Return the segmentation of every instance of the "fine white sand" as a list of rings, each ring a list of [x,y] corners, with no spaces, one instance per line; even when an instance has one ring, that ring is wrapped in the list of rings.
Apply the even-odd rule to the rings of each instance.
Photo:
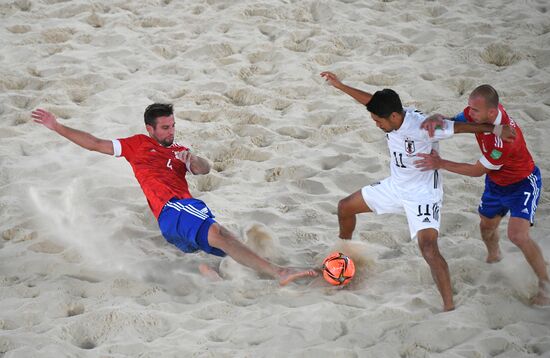
[[[486,252],[478,231],[477,206],[484,180],[446,173],[441,249],[449,264],[457,310],[441,314],[442,301],[416,243],[410,241],[404,216],[360,216],[353,242],[344,248],[337,238],[337,201],[364,186],[389,175],[386,139],[362,106],[323,82],[320,71],[333,70],[346,83],[370,91],[388,87],[397,91],[406,105],[413,105],[427,113],[455,114],[466,106],[468,93],[479,84],[490,83],[500,92],[502,102],[522,128],[545,182],[550,184],[550,6],[546,0],[370,1],[355,0],[173,1],[2,0],[0,10],[0,357],[519,357],[550,356],[550,308],[535,308],[527,303],[538,287],[535,275],[501,227],[504,261],[493,265],[484,264]],[[189,178],[192,193],[210,206],[220,222],[239,234],[258,252],[282,265],[317,266],[328,253],[339,248],[355,258],[359,273],[350,286],[341,290],[304,282],[283,288],[226,258],[221,263],[222,282],[208,282],[196,271],[199,263],[219,264],[219,259],[202,254],[184,254],[164,241],[127,161],[83,150],[32,121],[29,113],[38,106],[54,112],[63,123],[109,140],[145,132],[141,113],[153,101],[172,102],[176,108],[177,140],[214,164],[207,176]],[[462,135],[440,144],[444,158],[473,162],[481,155],[472,135]],[[549,184],[544,188],[532,236],[550,259]]]

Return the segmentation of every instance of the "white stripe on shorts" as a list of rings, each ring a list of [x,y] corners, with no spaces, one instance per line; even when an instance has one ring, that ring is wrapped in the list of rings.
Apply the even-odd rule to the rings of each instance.
[[[178,211],[182,211],[181,210],[178,206],[171,202],[168,202],[164,205],[170,207]]]
[[[204,219],[205,219],[209,216],[207,214],[200,211],[194,207],[190,204],[188,205],[185,206],[186,211],[188,209],[190,213],[194,213],[195,216],[200,217]]]
[[[533,194],[530,217],[530,222],[533,223],[534,221],[534,217],[537,206],[536,202],[540,194],[540,191],[536,184],[536,177],[534,174],[530,174],[528,178],[529,178],[530,181],[533,188]]]
[[[183,208],[183,210],[190,214],[199,218],[203,220],[207,219],[205,215],[198,215],[195,211],[194,213],[191,209],[190,211],[187,206]]]
[[[190,204],[185,206],[182,204],[178,202],[167,202],[165,205],[179,211],[183,210],[192,215],[204,220],[208,217],[208,214],[202,212],[195,208],[191,205]]]

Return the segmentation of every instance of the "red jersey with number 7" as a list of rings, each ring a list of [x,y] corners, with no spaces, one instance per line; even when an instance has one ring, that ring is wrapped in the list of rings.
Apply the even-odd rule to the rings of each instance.
[[[475,133],[476,138],[483,155],[479,160],[483,166],[492,170],[487,174],[490,180],[501,186],[507,186],[518,182],[524,179],[530,175],[534,169],[535,164],[531,155],[528,150],[523,134],[517,123],[510,118],[501,104],[498,108],[499,112],[494,123],[496,125],[509,125],[515,129],[516,133],[516,137],[512,143],[506,142],[492,133]],[[475,123],[469,113],[471,107],[466,107],[463,112],[465,117],[468,122]]]
[[[163,147],[155,140],[143,134],[139,134],[126,138],[113,140],[114,152],[115,156],[122,156],[129,162],[153,213],[157,219],[162,209],[167,201],[175,197],[181,199],[192,198],[188,188],[188,184],[185,177],[187,170],[185,164],[175,157],[175,153],[189,149],[174,143],[169,147]]]

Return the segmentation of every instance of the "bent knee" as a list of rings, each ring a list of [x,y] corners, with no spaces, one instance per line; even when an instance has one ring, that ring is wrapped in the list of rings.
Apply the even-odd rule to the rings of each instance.
[[[501,220],[501,217],[489,218],[483,217],[482,215],[479,226],[481,231],[491,232],[492,231],[497,230]]]
[[[342,199],[338,202],[337,213],[338,211],[338,216],[348,216],[352,214],[350,209],[351,207],[351,202],[348,197],[343,199]]]
[[[516,245],[516,246],[520,247],[526,244],[530,239],[529,235],[521,234],[510,234],[509,237],[510,241]]]
[[[213,247],[223,250],[232,240],[237,240],[235,236],[231,234],[231,232],[222,226],[216,223],[211,226],[208,233],[208,244]]]
[[[437,244],[428,244],[430,245],[425,245],[420,247],[421,253],[425,260],[429,262],[439,256],[440,256],[440,253]]]
[[[495,225],[494,223],[481,221],[479,227],[480,227],[480,231],[485,232],[492,232],[498,229],[498,224]]]
[[[430,261],[439,256],[440,254],[437,242],[437,236],[434,237],[430,235],[431,236],[426,238],[420,237],[418,242],[420,250],[422,254],[426,261]]]

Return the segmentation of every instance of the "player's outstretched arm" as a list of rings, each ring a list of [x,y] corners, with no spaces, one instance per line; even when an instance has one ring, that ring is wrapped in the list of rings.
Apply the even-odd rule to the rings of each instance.
[[[367,105],[370,101],[373,96],[369,93],[346,85],[341,82],[333,72],[325,71],[320,74],[329,84],[347,94],[362,104]]]
[[[496,125],[485,123],[469,123],[457,121],[453,121],[454,129],[454,134],[463,133],[493,133],[504,140],[506,142],[513,142],[516,136],[516,132],[514,128],[508,125]],[[445,128],[449,123],[448,118],[440,114],[434,114],[424,120],[421,125],[421,128],[428,131],[429,136],[432,137],[435,135],[435,130],[439,128]]]
[[[491,171],[488,169],[478,161],[474,164],[453,162],[440,157],[438,152],[434,150],[430,154],[418,153],[417,155],[420,159],[414,162],[415,166],[423,171],[442,169],[458,174],[474,177],[479,177]]]
[[[470,123],[454,122],[454,133],[493,133],[504,141],[507,142],[513,142],[516,136],[516,132],[514,128],[508,125],[496,125],[484,123]]]
[[[32,117],[36,123],[42,124],[49,129],[57,133],[78,145],[86,149],[110,155],[114,155],[113,143],[109,140],[100,139],[86,132],[74,129],[60,124],[52,113],[42,109],[37,109],[32,112]]]

